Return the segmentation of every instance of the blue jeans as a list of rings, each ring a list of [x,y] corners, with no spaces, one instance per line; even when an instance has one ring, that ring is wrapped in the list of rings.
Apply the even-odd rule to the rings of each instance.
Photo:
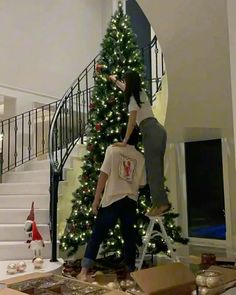
[[[116,224],[118,219],[120,219],[121,230],[124,241],[124,259],[129,271],[134,271],[135,267],[136,247],[136,234],[134,226],[136,222],[136,202],[128,197],[124,197],[124,198],[120,200],[113,203],[109,206],[99,209],[96,221],[95,222],[92,235],[87,245],[84,257],[81,264],[82,267],[89,268],[93,266],[95,260],[99,250],[99,246],[106,237],[108,233],[109,229],[113,229]]]

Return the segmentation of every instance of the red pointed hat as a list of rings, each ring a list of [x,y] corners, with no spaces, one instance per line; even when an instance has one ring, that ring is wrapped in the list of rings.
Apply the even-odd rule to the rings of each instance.
[[[43,240],[42,237],[37,228],[37,226],[35,222],[36,221],[33,221],[32,228],[32,240],[35,241],[39,240]]]
[[[34,202],[32,202],[30,213],[27,218],[27,220],[34,221],[35,218],[34,213]]]

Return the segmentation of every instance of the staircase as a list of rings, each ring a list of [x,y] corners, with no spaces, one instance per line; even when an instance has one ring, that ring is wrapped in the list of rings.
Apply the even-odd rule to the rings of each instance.
[[[27,259],[32,259],[33,254],[25,242],[27,238],[24,231],[24,224],[29,213],[32,201],[35,201],[35,218],[38,228],[44,239],[45,243],[45,247],[43,250],[43,258],[50,258],[51,252],[51,245],[49,233],[49,160],[38,160],[36,159],[23,165],[14,172],[9,172],[3,175],[3,183],[0,184],[0,261],[8,260]]]
[[[31,259],[33,255],[25,242],[27,237],[24,232],[24,223],[29,213],[32,201],[35,201],[35,218],[36,222],[45,242],[43,253],[44,258],[51,258],[52,262],[57,262],[58,238],[57,233],[62,234],[65,226],[65,220],[71,211],[68,205],[73,192],[78,186],[78,169],[81,164],[80,156],[86,152],[80,145],[79,150],[83,152],[79,156],[75,146],[80,138],[82,144],[87,133],[88,123],[90,119],[90,99],[93,92],[96,64],[100,58],[98,54],[90,63],[74,82],[64,95],[61,100],[48,104],[13,117],[0,122],[0,181],[4,182],[0,184],[0,261],[24,259]],[[153,50],[153,63],[157,66],[159,59],[163,63],[162,52],[158,50],[156,36],[152,42],[142,50],[143,55],[146,50]],[[154,94],[160,90],[161,84],[161,78],[164,74],[163,69],[163,64],[160,77],[158,70],[149,82]],[[59,229],[57,220],[58,210],[63,209],[62,216],[59,212]],[[49,229],[49,215],[52,235],[50,242]],[[73,181],[73,186],[66,178],[67,174]],[[65,181],[59,185],[59,195],[58,192],[58,185],[61,178]],[[48,155],[51,160],[39,159]],[[51,214],[49,214],[49,205],[51,201]],[[68,163],[72,161],[73,170]],[[51,197],[49,193],[49,185],[51,189]],[[50,167],[52,173],[50,178]],[[65,211],[66,205],[69,209]]]

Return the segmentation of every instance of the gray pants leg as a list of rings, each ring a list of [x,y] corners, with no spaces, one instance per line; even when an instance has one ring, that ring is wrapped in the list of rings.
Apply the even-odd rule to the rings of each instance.
[[[140,128],[141,130],[144,149],[145,162],[147,173],[148,183],[150,188],[152,200],[152,206],[159,206],[163,205],[168,204],[168,200],[166,192],[164,186],[164,157],[166,146],[167,136],[166,131],[162,125],[154,118],[149,118],[140,123]]]

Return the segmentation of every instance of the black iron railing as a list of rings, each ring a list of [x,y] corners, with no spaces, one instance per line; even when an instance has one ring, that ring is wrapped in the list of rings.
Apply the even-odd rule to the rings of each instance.
[[[51,228],[52,252],[51,261],[57,261],[57,216],[58,186],[59,182],[63,177],[63,168],[66,161],[73,148],[79,139],[83,144],[83,139],[86,134],[86,129],[88,125],[90,114],[89,108],[91,95],[94,85],[96,63],[99,59],[99,54],[85,69],[74,82],[62,98],[54,115],[49,134],[49,147],[50,169],[50,216]],[[154,99],[156,92],[161,88],[161,79],[165,71],[164,66],[162,53],[158,50],[157,39],[155,36],[151,43],[146,47],[142,49],[142,54],[150,50],[151,63],[154,67],[152,70],[152,75],[151,79],[147,81],[152,90],[152,99]]]
[[[52,119],[60,101],[56,101],[35,109],[28,111],[16,116],[7,119],[0,122],[0,169],[0,175],[1,175],[27,162],[45,154],[48,152],[48,135]]]

